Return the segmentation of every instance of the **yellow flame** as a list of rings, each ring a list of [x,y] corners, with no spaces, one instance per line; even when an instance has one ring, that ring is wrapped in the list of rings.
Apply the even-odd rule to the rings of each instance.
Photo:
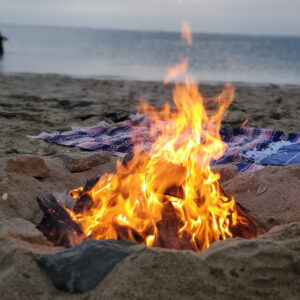
[[[133,159],[124,166],[118,161],[116,174],[104,174],[90,191],[84,192],[82,187],[71,192],[72,196],[77,198],[87,193],[92,200],[92,206],[80,213],[70,212],[71,216],[81,227],[85,235],[98,239],[128,239],[152,246],[159,245],[160,228],[158,224],[166,218],[168,210],[172,212],[172,217],[176,218],[176,232],[178,239],[187,239],[195,251],[209,247],[212,242],[232,236],[230,226],[237,224],[239,220],[233,198],[229,198],[222,193],[218,183],[219,175],[212,172],[210,168],[211,161],[220,158],[226,149],[226,144],[221,140],[219,132],[222,119],[227,109],[234,97],[234,88],[228,84],[215,100],[218,107],[214,113],[207,114],[197,84],[186,75],[184,83],[176,84],[173,94],[176,111],[167,103],[160,109],[149,106],[146,101],[140,101],[138,108],[140,113],[148,113],[150,120],[150,135],[154,141],[149,153],[145,153],[140,144],[135,144]],[[169,70],[165,83],[175,79],[178,75],[186,74],[188,61],[185,60]],[[189,26],[183,22],[183,32],[182,36],[188,44],[192,43]]]
[[[195,83],[187,80],[184,84],[177,84],[174,90],[174,100],[177,110],[171,110],[169,105],[165,105],[162,109],[155,109],[143,101],[140,105],[140,112],[149,114],[151,126],[151,135],[155,140],[149,154],[145,154],[137,143],[135,147],[134,158],[127,163],[126,167],[118,162],[116,174],[105,174],[88,193],[93,201],[92,207],[78,214],[73,214],[73,218],[80,224],[85,234],[98,239],[116,239],[120,237],[137,241],[150,245],[155,245],[159,232],[156,225],[162,220],[165,207],[170,204],[180,224],[177,229],[178,238],[187,236],[195,251],[208,247],[212,242],[232,236],[230,229],[230,224],[235,224],[238,218],[235,208],[234,200],[223,195],[220,190],[218,182],[219,176],[210,170],[210,160],[220,158],[226,148],[226,144],[222,142],[219,133],[220,124],[226,109],[233,99],[234,93],[233,87],[227,85],[216,99],[220,107],[209,117],[204,108],[202,97]],[[71,193],[76,196],[83,189],[77,189]],[[167,192],[173,188],[177,188],[178,192]]]

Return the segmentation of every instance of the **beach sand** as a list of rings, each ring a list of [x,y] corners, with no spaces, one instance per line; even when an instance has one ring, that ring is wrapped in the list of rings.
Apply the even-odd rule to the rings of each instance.
[[[0,75],[0,137],[1,141],[0,150],[0,180],[5,183],[0,190],[1,195],[11,189],[14,196],[9,199],[19,199],[19,193],[26,199],[25,203],[35,201],[35,196],[54,191],[66,191],[83,185],[87,179],[97,175],[102,175],[105,170],[114,170],[116,158],[108,153],[102,153],[109,158],[110,163],[88,168],[82,172],[71,172],[66,166],[70,160],[72,155],[80,155],[84,158],[90,156],[93,161],[94,152],[51,144],[41,140],[31,140],[27,135],[36,135],[41,132],[68,131],[73,126],[92,126],[102,120],[113,122],[104,116],[112,112],[136,113],[137,104],[140,98],[146,99],[153,106],[160,107],[167,101],[172,101],[172,84],[165,85],[160,82],[123,81],[111,80],[81,79],[55,75]],[[243,84],[235,84],[236,91],[235,98],[221,126],[239,126],[248,118],[247,126],[276,129],[289,132],[300,132],[300,119],[298,115],[300,108],[300,86],[287,85],[281,86],[270,84],[263,85]],[[23,155],[40,157],[57,170],[56,175],[49,176],[43,181],[38,181],[33,177],[18,174],[23,180],[4,170],[7,160],[17,158]],[[222,91],[223,84],[200,84],[199,88],[203,95],[207,108],[211,107],[213,97]],[[25,218],[36,223],[39,219],[39,214],[36,218],[30,208]],[[14,216],[15,209],[6,209],[10,216]],[[16,209],[24,213],[23,207],[16,203]],[[23,193],[28,184],[32,186],[31,190]]]
[[[29,230],[39,223],[42,215],[35,199],[52,192],[67,192],[71,189],[84,185],[86,180],[104,173],[114,171],[116,158],[108,153],[99,153],[51,144],[41,140],[31,140],[27,135],[36,135],[42,132],[67,131],[73,126],[92,126],[102,120],[113,122],[104,116],[114,112],[135,113],[139,98],[146,99],[151,105],[159,107],[172,98],[173,84],[165,85],[159,82],[83,79],[54,75],[0,75],[0,238],[7,242],[11,238],[42,243],[40,233],[20,233],[18,228],[23,226]],[[299,193],[300,165],[292,167],[269,167],[252,174],[240,174],[226,181],[225,187],[263,224],[269,229],[280,224],[287,224],[293,221],[300,222]],[[249,121],[246,126],[268,128],[291,132],[300,132],[300,86],[267,84],[261,85],[239,83],[234,85],[236,89],[235,99],[223,121],[223,126],[240,126],[247,118]],[[0,255],[5,255],[15,264],[5,274],[6,264],[0,263],[0,270],[3,274],[0,290],[7,292],[8,298],[16,295],[13,286],[19,285],[20,293],[27,293],[29,298],[35,295],[46,297],[66,296],[52,287],[45,274],[40,272],[28,253],[43,251],[54,251],[49,248],[43,250],[19,243],[12,246],[0,246]],[[215,257],[221,258],[228,249],[232,261],[239,257],[235,249],[240,245],[248,251],[250,261],[255,262],[251,271],[261,273],[259,267],[260,257],[251,254],[252,249],[259,247],[262,259],[274,246],[278,251],[278,256],[283,255],[282,264],[289,245],[284,240],[278,249],[271,243],[277,239],[276,232],[271,237],[269,245],[263,238],[245,246],[242,241],[224,241],[202,256],[203,261],[207,259],[211,273],[218,268],[226,273],[226,281],[221,286],[217,277],[211,278],[209,284],[221,287],[209,292],[211,296],[234,285],[233,279],[226,272],[231,268],[227,263],[215,264]],[[286,274],[300,274],[299,254],[289,252],[289,259],[299,261],[294,270],[293,264],[284,261],[287,273],[281,273],[276,269],[270,272],[278,275],[279,280],[265,279],[272,287],[266,289],[263,284],[257,287],[255,280],[250,282],[248,293],[254,300],[257,288],[270,299],[278,293],[278,282],[284,279]],[[114,278],[119,276],[116,271],[95,290],[108,299],[115,295],[125,299],[133,299],[144,294],[143,284],[148,285],[148,299],[155,298],[159,291],[152,288],[150,283],[141,282],[136,295],[132,290],[125,296],[121,289],[101,290],[101,286],[114,286]],[[208,108],[211,104],[211,98],[222,90],[222,84],[199,84]],[[32,272],[32,276],[41,282],[26,283],[21,275],[14,277],[16,270],[22,265],[21,260]],[[140,255],[156,259],[163,265],[163,254],[171,260],[174,252],[159,252],[160,250],[146,250]],[[182,254],[186,265],[181,266],[183,271],[187,265],[190,269],[197,260],[194,255],[185,252],[174,259],[180,262]],[[141,262],[137,273],[133,270],[132,280],[142,280],[138,272],[142,272],[147,279],[153,272]],[[79,158],[95,162],[95,166],[80,166],[82,170],[75,172],[71,162]],[[179,282],[170,275],[177,283],[169,294],[180,300],[180,292],[184,291],[185,281]],[[233,290],[236,296],[249,285],[247,276]],[[191,271],[189,284],[195,283],[195,279],[204,280],[202,273]],[[300,291],[286,288],[282,295],[299,295]],[[169,262],[169,274],[176,273],[177,266]],[[232,299],[231,291],[227,291],[222,299]],[[280,237],[283,241],[288,229],[283,228]],[[121,277],[123,288],[128,285],[125,276]],[[154,281],[164,289],[163,279]],[[196,292],[200,298],[206,295],[204,290]],[[123,265],[133,269],[132,265],[126,260]],[[274,266],[279,258],[274,253]],[[29,159],[33,159],[34,167],[30,166]],[[16,222],[11,223],[11,218],[19,218]],[[90,294],[86,299],[92,298],[96,295]],[[271,200],[276,198],[277,207]],[[273,209],[268,210],[264,202]],[[191,298],[193,294],[193,288],[190,288]],[[267,264],[264,271],[270,270]],[[272,257],[268,255],[267,259],[271,261]],[[250,201],[255,198],[255,205]],[[21,252],[6,249],[17,249]],[[284,216],[280,214],[284,208]],[[247,200],[251,204],[247,207]],[[245,259],[241,256],[243,263]]]
[[[55,75],[14,75],[8,76],[0,75],[0,124],[1,128],[0,137],[2,141],[0,151],[2,160],[14,153],[22,153],[35,154],[38,149],[38,142],[29,140],[26,135],[35,135],[41,132],[64,131],[68,130],[73,126],[87,126],[94,125],[98,122],[105,119],[104,115],[113,112],[135,113],[139,98],[145,99],[152,105],[159,107],[167,101],[171,101],[173,85],[165,85],[159,82],[122,81],[112,80],[80,79]],[[235,99],[230,107],[227,115],[223,121],[223,126],[240,126],[247,118],[249,121],[246,126],[276,129],[289,132],[300,132],[299,112],[300,108],[300,86],[268,84],[264,85],[242,84],[235,84],[236,92]],[[212,96],[216,95],[222,90],[222,84],[200,84],[199,88],[208,103]],[[62,147],[55,147],[58,152]]]

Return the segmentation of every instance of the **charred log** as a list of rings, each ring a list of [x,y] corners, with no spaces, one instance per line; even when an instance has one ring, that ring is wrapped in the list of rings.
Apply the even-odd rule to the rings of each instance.
[[[242,220],[235,225],[230,226],[230,230],[233,235],[233,237],[241,237],[247,239],[255,238],[260,235],[266,232],[265,228],[257,222],[256,222],[254,218],[253,218],[243,210],[242,205],[241,207],[238,202],[236,205],[237,213],[239,217],[244,219],[244,223]]]
[[[87,180],[82,192],[80,194],[78,199],[75,204],[73,208],[73,211],[76,213],[82,213],[85,209],[89,210],[92,206],[93,205],[93,201],[90,197],[88,193],[95,185],[98,182],[99,178],[100,177],[96,177],[89,180]]]
[[[179,228],[181,224],[179,219],[174,208],[171,203],[167,202],[165,206],[162,213],[162,219],[157,223],[158,237],[153,246],[164,248],[167,248],[179,250],[194,250],[187,236],[183,235],[180,239],[177,233]]]
[[[73,221],[66,209],[56,200],[52,194],[50,194],[45,197],[41,198],[37,197],[38,204],[44,215],[40,223],[37,227],[47,238],[50,241],[55,245],[59,246],[63,246],[67,248],[73,246],[83,239],[83,233],[80,227],[77,223]]]
[[[54,245],[58,245],[66,247],[70,247],[81,242],[84,237],[83,232],[79,225],[73,220],[66,209],[51,194],[43,198],[37,198],[38,203],[44,215],[42,220],[38,226],[38,228]],[[171,186],[166,189],[164,193],[164,197],[166,201],[163,201],[162,219],[156,224],[157,236],[153,246],[158,247],[175,249],[180,250],[193,250],[193,246],[190,241],[190,237],[186,234],[178,235],[178,231],[183,225],[172,204],[166,198],[171,196],[174,197],[183,198],[183,190],[181,187]],[[239,220],[235,225],[230,219],[230,230],[233,237],[240,237],[248,239],[257,237],[257,236],[266,232],[266,230],[252,218],[242,206],[236,203],[236,209]],[[142,233],[138,233],[132,228],[115,223],[115,228],[117,235],[117,239],[126,240],[133,240],[139,243],[145,243],[146,236],[154,234],[154,228],[148,228]],[[97,182],[99,178],[94,178],[87,181],[82,191],[77,197],[77,201],[72,210],[76,213],[80,213],[91,208],[93,204],[93,200],[89,197],[89,192]],[[221,189],[221,193],[229,198],[225,191]],[[92,233],[90,237],[98,238]],[[201,249],[201,245],[197,246]]]

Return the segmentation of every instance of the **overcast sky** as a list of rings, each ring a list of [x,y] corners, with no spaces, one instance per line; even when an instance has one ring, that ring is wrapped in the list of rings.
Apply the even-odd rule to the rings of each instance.
[[[181,19],[189,21],[194,32],[242,33],[259,34],[300,35],[300,0],[106,0],[0,0],[0,23],[15,24],[57,25],[87,27],[150,30],[167,30],[176,31],[180,30]]]

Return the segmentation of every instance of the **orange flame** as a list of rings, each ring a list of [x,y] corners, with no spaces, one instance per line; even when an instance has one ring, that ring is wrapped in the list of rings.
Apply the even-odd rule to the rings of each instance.
[[[179,63],[174,66],[169,68],[168,71],[167,75],[164,80],[164,84],[166,84],[175,79],[180,75],[185,74],[186,74],[188,65],[188,60],[183,60],[183,61]]]
[[[247,124],[249,120],[247,119],[243,121],[241,125],[243,127]]]
[[[181,30],[182,34],[181,35],[182,39],[186,41],[188,45],[192,45],[192,37],[190,25],[185,21],[183,21],[181,25]]]
[[[174,100],[177,110],[173,111],[168,103],[160,109],[151,108],[145,101],[140,103],[139,112],[149,114],[151,126],[151,136],[156,139],[149,154],[144,153],[139,144],[135,145],[133,158],[125,167],[118,161],[116,174],[104,174],[92,189],[86,192],[93,201],[92,207],[72,216],[80,224],[86,236],[98,239],[115,239],[119,238],[128,239],[150,245],[157,245],[158,238],[160,233],[158,224],[162,221],[167,208],[171,208],[178,221],[176,230],[178,238],[188,239],[194,250],[206,249],[212,242],[232,236],[230,226],[235,225],[238,221],[234,200],[222,194],[218,183],[219,175],[212,172],[210,168],[210,160],[220,158],[227,145],[220,140],[219,129],[221,121],[227,108],[233,100],[234,88],[227,85],[216,99],[219,105],[218,110],[209,117],[204,108],[202,98],[195,83],[187,80],[185,84],[177,84],[174,90]],[[82,189],[73,190],[73,197],[78,196]]]

